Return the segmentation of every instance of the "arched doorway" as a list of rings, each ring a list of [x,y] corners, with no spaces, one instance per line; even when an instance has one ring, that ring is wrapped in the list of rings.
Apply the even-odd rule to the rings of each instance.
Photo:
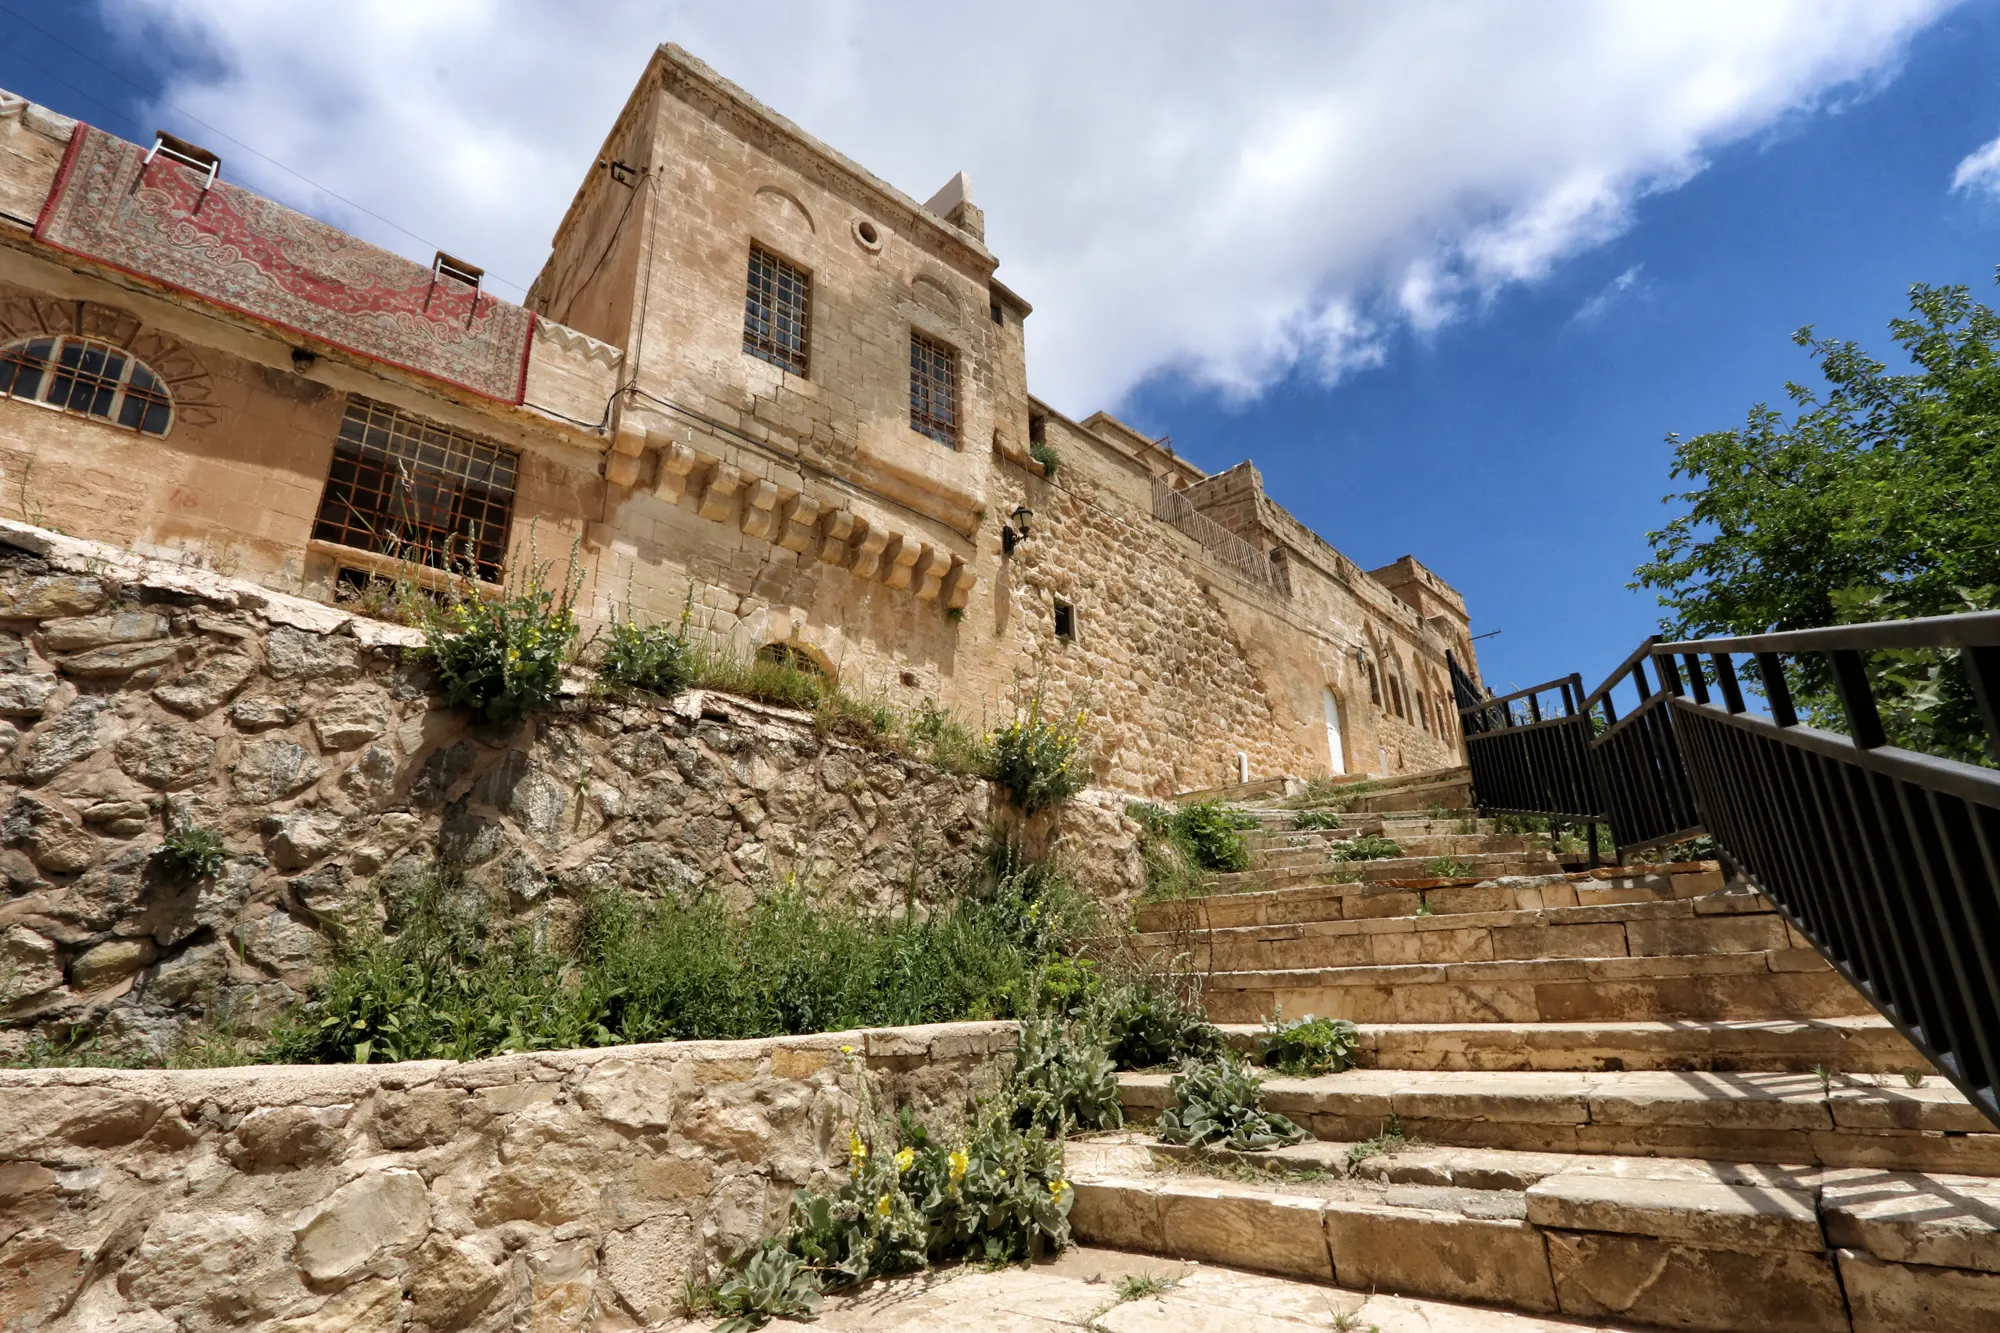
[[[1346,772],[1338,701],[1330,688],[1323,687],[1323,711],[1330,757],[1331,773],[1338,776]]]

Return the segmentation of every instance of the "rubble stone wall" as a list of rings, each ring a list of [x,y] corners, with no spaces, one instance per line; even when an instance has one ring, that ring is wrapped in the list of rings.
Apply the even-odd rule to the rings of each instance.
[[[444,864],[521,916],[559,922],[593,885],[618,885],[646,894],[722,891],[744,899],[792,876],[817,892],[884,909],[939,901],[965,884],[1002,811],[986,782],[819,736],[806,715],[697,691],[660,704],[617,703],[582,692],[505,735],[476,729],[427,695],[423,671],[406,657],[417,634],[298,598],[0,522],[0,582],[0,1061],[20,1052],[34,1032],[87,1024],[121,1046],[163,1053],[197,1016],[250,1024],[300,996],[323,957],[331,927],[377,919],[387,892]],[[1039,853],[1066,844],[1086,885],[1115,901],[1143,883],[1135,832],[1119,799],[1105,795],[1024,830]],[[153,860],[170,820],[185,817],[221,834],[230,856],[220,873],[193,885],[165,878]]]
[[[1014,1024],[972,1023],[736,1042],[682,1043],[505,1056],[476,1062],[190,1071],[0,1070],[0,1328],[110,1333],[251,1328],[317,1333],[633,1330],[669,1320],[688,1280],[713,1270],[780,1228],[798,1186],[828,1187],[845,1157],[865,1077],[880,1110],[907,1106],[948,1134],[1006,1076],[1018,1031]]]

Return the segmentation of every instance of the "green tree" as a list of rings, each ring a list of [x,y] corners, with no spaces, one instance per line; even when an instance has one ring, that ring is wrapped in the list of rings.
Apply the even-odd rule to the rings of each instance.
[[[1675,451],[1672,475],[1694,484],[1666,500],[1687,508],[1650,537],[1654,558],[1637,569],[1635,586],[1659,590],[1665,632],[1675,637],[1757,632],[1961,612],[1993,607],[2000,584],[2000,313],[1973,300],[1965,286],[1911,288],[1909,315],[1889,324],[1909,368],[1894,370],[1851,341],[1820,340],[1808,326],[1793,336],[1819,367],[1823,388],[1787,384],[1792,417],[1759,403],[1741,428],[1669,440]],[[1893,742],[1970,761],[1984,762],[1983,732],[1954,652],[1901,652],[1874,654],[1869,664]],[[1809,715],[1823,724],[1838,715],[1821,658],[1796,659],[1791,683]]]

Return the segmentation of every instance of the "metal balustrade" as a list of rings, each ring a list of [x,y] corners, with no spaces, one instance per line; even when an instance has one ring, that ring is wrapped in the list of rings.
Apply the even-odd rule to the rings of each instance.
[[[1599,688],[1572,706],[1575,676],[1500,698],[1482,698],[1453,662],[1476,801],[1484,808],[1571,818],[1583,806],[1606,811],[1621,855],[1707,831],[1727,861],[1762,890],[1802,935],[1996,1125],[2000,1125],[2000,771],[1891,746],[1867,669],[1867,652],[1918,649],[1955,651],[1972,688],[1990,754],[2000,761],[2000,612],[1667,643],[1646,640]],[[1846,735],[1801,724],[1788,685],[1786,659],[1823,656],[1846,723]],[[1751,712],[1736,660],[1752,657],[1767,713]],[[1544,720],[1534,697],[1553,688],[1563,691],[1563,716]],[[1620,717],[1613,692],[1629,683],[1637,703]],[[1591,734],[1583,747],[1533,736],[1571,735],[1579,726]],[[1526,697],[1531,716],[1524,726],[1514,714],[1515,702]]]

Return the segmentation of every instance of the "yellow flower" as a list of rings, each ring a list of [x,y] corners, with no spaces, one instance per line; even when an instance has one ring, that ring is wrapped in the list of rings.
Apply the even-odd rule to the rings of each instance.
[[[870,1153],[867,1144],[859,1139],[858,1135],[851,1131],[850,1136],[849,1151],[850,1159],[855,1163],[864,1162]]]
[[[969,1155],[964,1149],[956,1149],[948,1155],[950,1178],[954,1181],[961,1180],[966,1174],[969,1164]]]
[[[899,1173],[908,1171],[914,1163],[915,1155],[914,1150],[906,1147],[897,1152],[894,1159]]]
[[[892,1207],[891,1197],[885,1193],[879,1199],[875,1209],[879,1217],[886,1218],[890,1215]]]
[[[852,1045],[843,1045],[839,1048],[842,1053],[849,1054],[853,1054],[856,1048]]]
[[[1049,1189],[1053,1199],[1059,1201],[1064,1193],[1068,1191],[1071,1187],[1067,1181],[1062,1179],[1058,1179],[1049,1183]]]

